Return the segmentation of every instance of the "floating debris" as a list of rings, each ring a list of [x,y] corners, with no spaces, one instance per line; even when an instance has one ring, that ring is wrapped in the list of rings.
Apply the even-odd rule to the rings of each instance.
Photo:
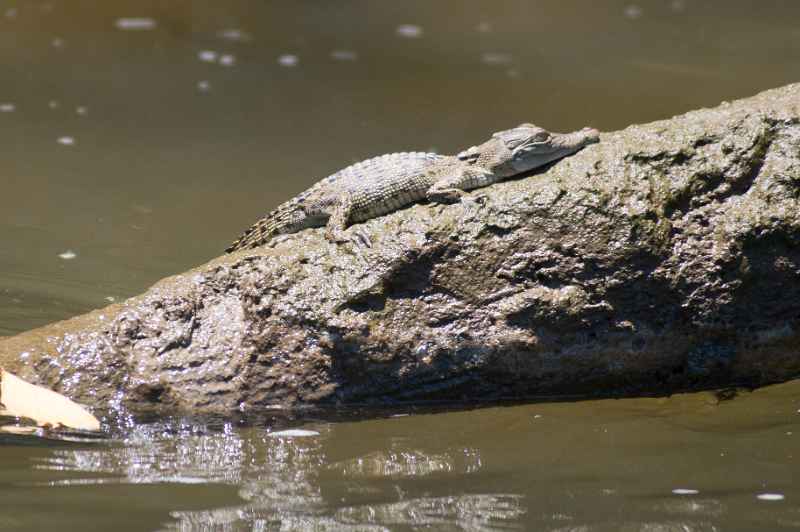
[[[4,408],[0,410],[0,415],[33,420],[39,427],[56,427],[60,426],[89,431],[100,431],[100,422],[83,407],[60,394],[48,389],[31,384],[0,368],[0,401]]]
[[[76,258],[78,254],[71,250],[66,250],[66,251],[58,255],[61,259],[66,260],[71,260]]]
[[[285,67],[292,67],[296,66],[299,62],[299,57],[295,55],[291,54],[284,54],[278,57],[278,64]]]
[[[58,101],[56,100],[52,100],[48,102],[48,107],[51,109],[55,109],[59,108],[60,105]]]
[[[115,21],[115,26],[119,29],[125,31],[144,31],[156,28],[157,24],[155,19],[144,17],[128,17],[126,18],[120,18]]]
[[[17,8],[9,8],[4,13],[6,18],[12,19],[17,17],[18,13],[18,12]]]
[[[207,62],[216,62],[218,54],[214,51],[210,50],[203,50],[198,52],[197,56],[200,61]]]
[[[672,490],[672,493],[676,495],[695,495],[699,494],[699,490],[687,488],[677,488]]]
[[[16,108],[15,104],[11,103],[4,103],[0,104],[0,112],[5,113],[15,112]]]
[[[331,52],[331,56],[334,60],[341,61],[355,61],[359,58],[355,51],[347,50],[334,50]]]
[[[51,42],[51,46],[55,48],[61,48],[64,46],[65,42],[62,38],[55,37]]]
[[[640,6],[634,5],[628,5],[624,11],[624,15],[628,18],[634,20],[640,18],[643,14],[643,10]]]
[[[490,52],[486,52],[481,55],[482,62],[488,65],[507,65],[511,63],[513,59],[511,55],[507,53]]]
[[[210,82],[206,80],[202,80],[197,82],[196,87],[199,92],[209,92],[211,88]]]
[[[67,146],[71,146],[75,144],[75,138],[70,136],[62,136],[57,139],[57,143]]]
[[[277,431],[269,434],[270,437],[283,437],[287,438],[298,437],[312,437],[321,435],[319,432],[311,430],[297,429],[289,429],[287,430]]]
[[[235,65],[236,61],[236,57],[231,54],[224,54],[219,57],[218,63],[223,66],[229,67]]]
[[[76,114],[83,116],[85,116],[88,112],[88,108],[85,106],[77,106],[75,110]]]
[[[236,42],[244,42],[249,41],[252,39],[251,35],[244,31],[236,28],[227,29],[221,30],[217,33],[217,36],[225,40]]]
[[[785,499],[785,497],[783,494],[773,493],[765,493],[757,495],[757,499],[765,501],[781,501]]]
[[[423,28],[417,25],[408,24],[404,24],[396,27],[396,33],[400,36],[407,38],[417,38],[421,36],[423,32]]]

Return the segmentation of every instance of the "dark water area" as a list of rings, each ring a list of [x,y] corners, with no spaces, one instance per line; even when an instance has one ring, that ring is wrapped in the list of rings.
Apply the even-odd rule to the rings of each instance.
[[[10,335],[134,296],[159,279],[215,258],[254,219],[315,181],[357,160],[391,151],[430,150],[451,154],[478,142],[492,132],[529,121],[558,132],[592,126],[607,131],[667,117],[800,80],[800,2],[725,0],[374,2],[362,1],[196,2],[180,1],[0,1],[0,335]],[[132,425],[108,442],[87,444],[5,441],[0,445],[0,530],[510,530],[784,530],[800,528],[796,458],[800,391],[795,382],[720,401],[708,393],[657,399],[581,402],[373,416],[363,421],[307,418],[290,427],[304,431],[275,436],[281,426],[177,420]]]

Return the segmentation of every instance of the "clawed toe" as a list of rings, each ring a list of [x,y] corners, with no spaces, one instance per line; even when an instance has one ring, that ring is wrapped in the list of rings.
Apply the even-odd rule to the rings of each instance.
[[[438,203],[456,203],[460,201],[464,192],[457,189],[444,189],[446,190],[429,191],[427,194],[427,200]]]
[[[353,230],[353,237],[351,240],[352,242],[357,243],[365,247],[370,248],[372,247],[372,242],[369,236],[366,231],[360,230]]]
[[[359,247],[365,247],[369,248],[372,247],[372,242],[368,234],[362,230],[351,230],[350,234],[342,231],[330,232],[326,232],[326,238],[332,243],[337,245],[348,244],[353,244]]]

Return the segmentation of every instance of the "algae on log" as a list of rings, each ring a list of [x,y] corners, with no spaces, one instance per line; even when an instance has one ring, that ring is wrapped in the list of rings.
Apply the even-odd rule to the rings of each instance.
[[[453,205],[417,205],[363,224],[374,245],[368,249],[328,244],[320,230],[305,230],[274,247],[226,255],[184,274],[163,280],[143,295],[83,316],[0,341],[0,363],[28,380],[47,386],[85,404],[168,411],[221,412],[318,403],[442,399],[486,400],[547,395],[627,395],[740,384],[759,385],[793,378],[800,370],[800,83],[714,108],[602,135],[601,142],[534,174],[473,192],[473,199]]]

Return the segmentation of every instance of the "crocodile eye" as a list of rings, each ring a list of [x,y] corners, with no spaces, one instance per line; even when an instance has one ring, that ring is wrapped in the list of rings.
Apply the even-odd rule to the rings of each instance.
[[[532,140],[536,142],[545,142],[550,139],[550,134],[546,131],[542,130],[540,130],[533,135]]]

